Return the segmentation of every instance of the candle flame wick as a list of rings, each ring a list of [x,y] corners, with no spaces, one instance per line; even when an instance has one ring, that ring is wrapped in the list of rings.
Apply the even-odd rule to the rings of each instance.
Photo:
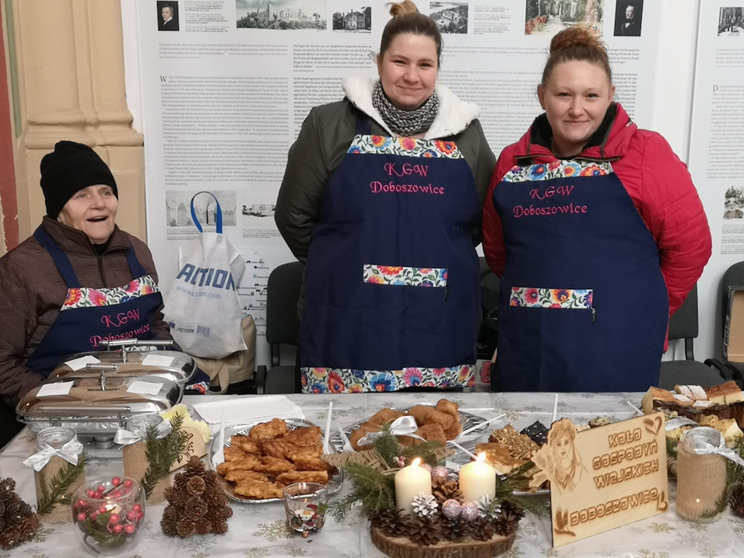
[[[476,456],[476,460],[475,461],[479,463],[483,463],[485,460],[486,456],[485,452],[481,452]]]
[[[412,461],[411,466],[418,466],[420,465],[422,460],[420,460],[422,459],[417,457]]]

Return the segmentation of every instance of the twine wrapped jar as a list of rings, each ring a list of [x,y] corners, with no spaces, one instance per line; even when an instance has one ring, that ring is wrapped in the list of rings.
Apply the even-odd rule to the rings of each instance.
[[[156,439],[162,439],[170,433],[170,429],[161,427],[165,420],[158,414],[145,414],[131,417],[126,421],[125,430],[138,435],[138,440],[123,447],[123,472],[125,476],[141,482],[150,467],[150,463],[147,457],[147,445],[145,439],[148,428],[156,428]],[[165,490],[170,484],[170,476],[169,474],[157,481],[150,495],[147,499],[147,504],[152,505],[165,501]]]
[[[717,448],[723,447],[723,438],[720,432],[710,427],[697,427],[688,431],[678,445],[677,472],[677,492],[676,509],[679,516],[690,521],[705,523],[717,521],[726,511],[727,505],[720,512],[716,512],[716,501],[720,499],[726,487],[726,458],[716,453],[700,454],[695,453],[695,448],[707,444]]]
[[[34,474],[38,508],[42,509],[46,499],[56,491],[53,481],[62,471],[78,463],[82,453],[82,444],[78,443],[76,431],[68,427],[52,427],[41,430],[37,435],[37,447],[38,453],[29,460],[53,449],[55,454],[51,456],[46,464],[38,470],[34,466]],[[85,482],[84,472],[80,471],[64,492],[59,495],[61,501],[52,505],[51,511],[39,514],[40,520],[45,523],[68,523],[72,521],[69,504],[76,489]],[[68,460],[58,455],[60,451],[76,462],[71,464]]]

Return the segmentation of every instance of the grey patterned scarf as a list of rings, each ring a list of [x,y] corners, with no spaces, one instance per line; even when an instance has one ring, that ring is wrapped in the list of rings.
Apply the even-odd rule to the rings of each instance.
[[[394,133],[404,137],[408,137],[425,132],[429,129],[437,114],[439,105],[436,89],[426,102],[417,109],[409,111],[398,109],[392,104],[384,92],[379,79],[373,88],[372,100],[373,106],[380,114],[384,122]]]

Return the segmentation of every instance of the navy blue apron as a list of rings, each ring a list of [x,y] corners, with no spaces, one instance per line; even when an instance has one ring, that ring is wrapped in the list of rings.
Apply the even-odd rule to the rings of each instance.
[[[575,160],[514,167],[495,188],[492,200],[501,218],[507,251],[499,311],[499,347],[492,387],[499,391],[644,391],[651,385],[658,385],[661,358],[668,320],[668,296],[661,270],[657,245],[626,190],[608,162],[597,163]]]
[[[448,388],[472,385],[480,314],[479,263],[471,238],[481,210],[471,169],[454,142],[370,135],[369,124],[361,117],[357,124],[357,134],[340,166],[330,179],[323,198],[319,220],[314,228],[305,273],[305,303],[301,335],[301,361],[304,392],[391,391],[412,386]]]
[[[99,341],[135,338],[146,340],[155,337],[152,327],[152,318],[162,305],[162,297],[155,282],[140,264],[131,245],[125,250],[133,281],[118,288],[95,289],[82,287],[66,254],[43,228],[39,226],[34,233],[34,237],[49,253],[68,287],[67,298],[57,317],[27,362],[28,369],[47,377],[63,358],[74,353],[104,350]]]

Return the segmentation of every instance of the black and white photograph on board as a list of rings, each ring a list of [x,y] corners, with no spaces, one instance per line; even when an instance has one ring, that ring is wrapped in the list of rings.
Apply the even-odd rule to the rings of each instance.
[[[740,7],[721,7],[719,11],[718,36],[731,36],[740,37],[744,36],[744,8]]]
[[[156,3],[158,22],[158,31],[179,31],[178,4],[177,0],[170,0],[166,1],[157,1]]]
[[[728,220],[733,219],[744,219],[744,188],[731,186],[726,190],[725,197],[723,218]]]
[[[615,16],[615,36],[640,37],[642,29],[643,9],[643,0],[619,0],[616,5]]]
[[[370,33],[372,28],[371,21],[371,17],[372,10],[370,6],[354,6],[345,1],[344,5],[340,5],[332,11],[332,30],[335,31],[357,33]]]
[[[469,12],[467,3],[457,2],[430,2],[430,16],[435,22],[440,32],[444,34],[466,34],[468,27],[468,18]]]
[[[199,191],[179,191],[167,190],[166,195],[166,223],[168,228],[193,228],[194,232],[197,232],[191,213],[191,199]],[[216,225],[217,204],[212,196],[205,194],[197,196],[194,200],[194,211],[200,224],[208,227]],[[222,214],[223,226],[236,226],[236,190],[216,190],[211,192],[217,198]]]
[[[237,28],[277,30],[304,30],[311,29],[326,30],[327,26],[325,11],[326,6],[324,0],[236,0]]]
[[[552,37],[566,28],[581,25],[591,30],[598,36],[602,35],[604,11],[604,0],[527,0],[525,16],[525,35],[534,35],[542,37]]]

